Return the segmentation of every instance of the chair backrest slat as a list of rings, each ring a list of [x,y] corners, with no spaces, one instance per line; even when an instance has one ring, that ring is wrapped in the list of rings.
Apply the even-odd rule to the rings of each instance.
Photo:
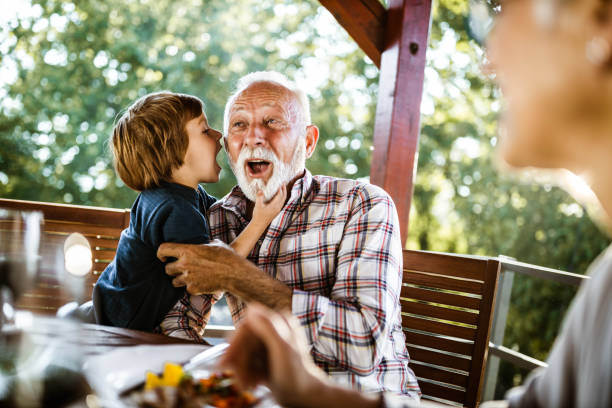
[[[475,310],[479,310],[480,304],[481,296],[476,296],[472,297],[465,294],[462,295],[451,293],[436,291],[435,295],[437,303],[443,304],[460,308]],[[409,286],[408,282],[404,281],[405,284],[402,288],[401,293],[401,297],[424,301],[430,301],[432,297],[431,289],[426,289],[414,286]]]
[[[437,350],[444,351],[461,355],[471,355],[473,351],[474,341],[465,340],[443,336],[435,336],[431,334],[424,334],[405,328],[407,332],[406,335],[412,345],[433,348]]]
[[[83,299],[90,299],[93,287],[99,275],[114,257],[121,231],[129,225],[129,210],[110,209],[106,208],[69,205],[6,199],[0,199],[0,207],[21,210],[41,211],[44,216],[43,236],[41,242],[41,260],[39,278],[36,286],[21,296],[15,303],[18,308],[31,310],[41,313],[54,314],[58,308],[70,301],[75,300],[75,296],[78,291]],[[64,243],[69,234],[74,232],[78,232],[84,235],[91,246],[93,267],[91,273],[82,278],[78,278],[77,284],[80,285],[80,290],[69,290],[62,278],[66,273],[64,269],[63,248]],[[73,285],[76,278],[71,278]]]
[[[479,401],[490,332],[491,320],[499,271],[499,263],[496,259],[430,252],[404,250],[404,280],[401,294],[402,322],[411,359],[411,367],[417,376],[424,398],[453,405],[476,407]]]
[[[483,285],[481,281],[453,278],[452,275],[438,275],[431,273],[422,273],[419,271],[404,268],[403,277],[404,281],[416,285],[428,288],[441,289],[450,291],[481,295]]]

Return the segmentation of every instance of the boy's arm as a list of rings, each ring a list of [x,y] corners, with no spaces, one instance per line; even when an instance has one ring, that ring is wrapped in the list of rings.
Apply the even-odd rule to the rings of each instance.
[[[282,208],[286,199],[286,187],[282,186],[273,198],[267,203],[264,202],[263,194],[261,191],[257,193],[257,197],[253,213],[252,219],[244,230],[234,240],[230,245],[234,251],[243,257],[247,257],[256,244],[258,240],[263,233]]]

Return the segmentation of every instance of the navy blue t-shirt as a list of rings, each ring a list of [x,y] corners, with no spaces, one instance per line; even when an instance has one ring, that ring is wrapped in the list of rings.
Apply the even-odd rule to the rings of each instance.
[[[185,293],[185,287],[176,288],[171,285],[172,277],[165,274],[165,264],[157,258],[158,247],[165,242],[175,242],[197,244],[207,243],[210,239],[210,231],[205,215],[208,208],[215,202],[215,198],[207,194],[203,188],[198,185],[198,190],[178,184],[164,182],[160,187],[141,192],[132,206],[129,227],[121,233],[115,258],[102,273],[94,289],[94,301],[98,323],[108,325],[152,332],[161,322],[167,313]]]

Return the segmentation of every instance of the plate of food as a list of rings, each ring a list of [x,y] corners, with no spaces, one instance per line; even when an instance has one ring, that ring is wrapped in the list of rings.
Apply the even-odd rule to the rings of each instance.
[[[272,398],[268,388],[261,386],[246,391],[238,388],[231,372],[219,370],[216,366],[219,358],[227,347],[227,343],[203,349],[201,348],[173,346],[137,346],[115,351],[90,358],[85,364],[84,371],[89,382],[98,397],[98,405],[109,407],[144,407],[167,408],[181,407],[192,408],[210,407],[227,408],[266,408],[279,407]]]
[[[198,370],[191,372],[187,372],[179,364],[166,363],[162,375],[151,372],[147,372],[145,376],[145,382],[142,386],[132,390],[122,397],[127,406],[175,408],[183,407],[188,408],[213,407],[220,408],[250,408],[264,406],[267,392],[262,388],[251,391],[240,390],[236,385],[232,373],[225,371],[216,371],[211,373],[207,370]]]

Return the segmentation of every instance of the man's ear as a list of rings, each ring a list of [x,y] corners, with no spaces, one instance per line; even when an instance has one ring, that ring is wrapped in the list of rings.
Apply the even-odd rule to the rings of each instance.
[[[317,126],[313,125],[308,125],[306,128],[306,137],[305,141],[306,145],[306,158],[310,158],[314,152],[319,136],[319,130]]]
[[[224,135],[222,139],[223,141],[223,146],[227,154],[229,155],[229,152],[227,138],[228,140],[227,136]]]

